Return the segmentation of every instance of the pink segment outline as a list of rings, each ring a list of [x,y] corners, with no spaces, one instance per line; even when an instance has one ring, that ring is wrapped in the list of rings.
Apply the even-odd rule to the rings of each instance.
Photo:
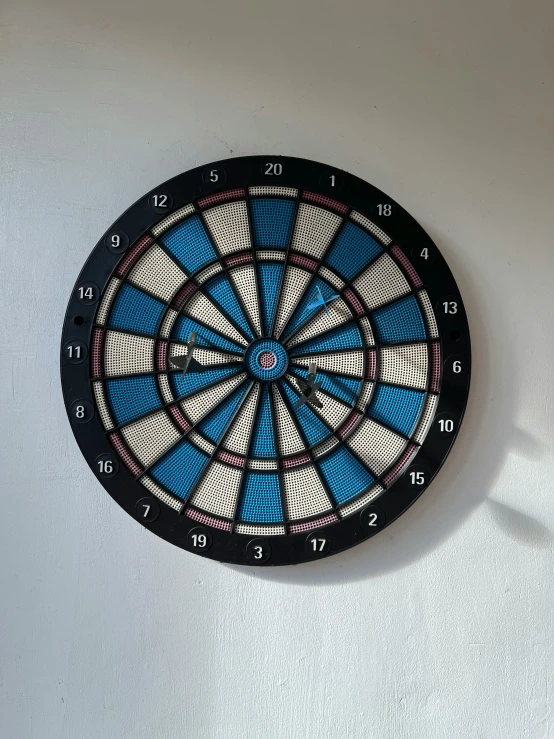
[[[158,343],[156,354],[156,364],[157,370],[164,371],[166,370],[166,360],[167,342],[162,341]]]
[[[103,338],[103,329],[95,328],[92,333],[91,350],[91,372],[93,378],[98,378],[102,376],[101,367],[101,350]]]
[[[222,449],[220,449],[216,454],[216,460],[227,463],[237,467],[244,467],[245,462],[245,458]]]
[[[390,250],[396,260],[402,267],[413,287],[417,289],[422,287],[423,284],[417,272],[410,261],[396,244]]]
[[[337,435],[341,440],[345,438],[350,432],[361,418],[362,418],[362,414],[358,413],[357,411],[353,411],[350,415],[340,427],[337,431]]]
[[[226,267],[231,267],[240,264],[253,261],[252,253],[243,253],[232,256],[226,257],[224,261]]]
[[[419,447],[414,444],[409,444],[398,460],[395,464],[383,479],[384,484],[388,487],[401,473],[406,466],[408,465],[418,451]]]
[[[123,257],[119,263],[116,270],[116,275],[120,277],[125,277],[131,266],[149,245],[153,243],[152,237],[148,235],[145,235],[138,240],[127,252]]]
[[[437,392],[439,391],[441,375],[441,357],[440,342],[435,341],[431,343],[431,364],[430,373],[431,371],[429,390],[433,392]]]
[[[310,461],[310,456],[306,453],[301,453],[294,456],[282,458],[280,461],[281,468],[290,468],[304,464]]]
[[[365,379],[374,379],[376,372],[376,351],[373,349],[369,349],[367,352],[366,368],[366,372]]]
[[[204,209],[233,199],[245,197],[245,192],[244,188],[236,188],[212,195],[204,197],[198,200],[197,204],[200,209]]]
[[[289,262],[312,271],[316,269],[318,263],[314,260],[310,259],[307,257],[297,254],[292,253],[289,257]]]
[[[109,433],[109,439],[121,459],[132,474],[136,476],[142,473],[144,471],[136,461],[133,458],[127,449],[120,436],[117,432]]]
[[[339,213],[343,215],[347,213],[348,209],[346,205],[328,197],[308,191],[303,191],[302,196],[303,200],[322,206]]]
[[[365,311],[362,305],[353,291],[349,287],[343,291],[343,297],[345,300],[351,307],[356,315],[359,316],[364,315]]]
[[[296,533],[305,532],[325,526],[338,521],[338,517],[334,512],[313,520],[295,524],[293,523],[290,524],[290,533]]]
[[[187,282],[178,292],[173,299],[172,304],[175,308],[179,310],[187,299],[197,290],[197,286],[192,282]]]
[[[179,428],[183,433],[187,432],[191,428],[191,424],[187,420],[177,405],[168,405],[168,410],[173,419]]]
[[[221,520],[192,508],[188,508],[185,512],[188,517],[198,522],[220,530],[229,531],[231,530],[231,522]]]

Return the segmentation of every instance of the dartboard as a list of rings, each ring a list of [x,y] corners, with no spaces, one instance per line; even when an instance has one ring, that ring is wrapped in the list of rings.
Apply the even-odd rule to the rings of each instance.
[[[294,158],[254,156],[222,161],[186,172],[150,192],[126,211],[100,240],[85,265],[72,292],[63,330],[61,359],[64,396],[71,425],[85,459],[110,495],[145,527],[181,548],[227,563],[281,565],[322,558],[365,540],[401,515],[427,487],[446,458],[459,429],[467,399],[470,371],[470,338],[463,303],[451,271],[430,237],[402,207],[376,188],[354,176],[319,163]]]

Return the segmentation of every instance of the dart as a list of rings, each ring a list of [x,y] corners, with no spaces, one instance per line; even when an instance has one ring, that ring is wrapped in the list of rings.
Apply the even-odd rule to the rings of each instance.
[[[329,309],[327,304],[341,297],[337,294],[333,294],[328,298],[324,298],[320,288],[318,286],[316,289],[316,300],[312,303],[308,305],[308,310],[313,310],[319,307],[323,306],[329,315]]]
[[[300,378],[296,378],[298,386],[301,392],[301,396],[295,404],[294,409],[298,408],[307,403],[312,405],[317,408],[322,408],[323,406],[322,402],[316,396],[322,385],[322,381],[316,383],[315,380],[317,371],[317,367],[315,363],[310,363],[308,372],[307,381]]]
[[[186,343],[187,353],[184,355],[177,355],[170,357],[171,364],[178,369],[182,370],[182,376],[183,378],[188,371],[193,372],[203,372],[204,368],[193,356],[194,350],[196,346],[196,342],[197,336],[196,332],[191,332],[188,342]]]

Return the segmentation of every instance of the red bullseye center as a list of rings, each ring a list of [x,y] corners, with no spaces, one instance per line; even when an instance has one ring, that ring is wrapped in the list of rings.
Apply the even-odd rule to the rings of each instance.
[[[264,350],[258,355],[257,360],[260,367],[266,370],[272,369],[276,365],[277,361],[277,357],[274,352],[268,350]]]

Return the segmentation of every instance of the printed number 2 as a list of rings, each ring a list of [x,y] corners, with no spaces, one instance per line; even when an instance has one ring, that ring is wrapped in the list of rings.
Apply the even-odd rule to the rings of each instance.
[[[159,208],[163,208],[167,207],[167,201],[168,199],[166,194],[155,194],[152,198],[152,202],[155,207]]]
[[[273,163],[269,162],[265,164],[264,174],[267,175],[278,176],[282,175],[283,169],[283,165],[280,163]]]

